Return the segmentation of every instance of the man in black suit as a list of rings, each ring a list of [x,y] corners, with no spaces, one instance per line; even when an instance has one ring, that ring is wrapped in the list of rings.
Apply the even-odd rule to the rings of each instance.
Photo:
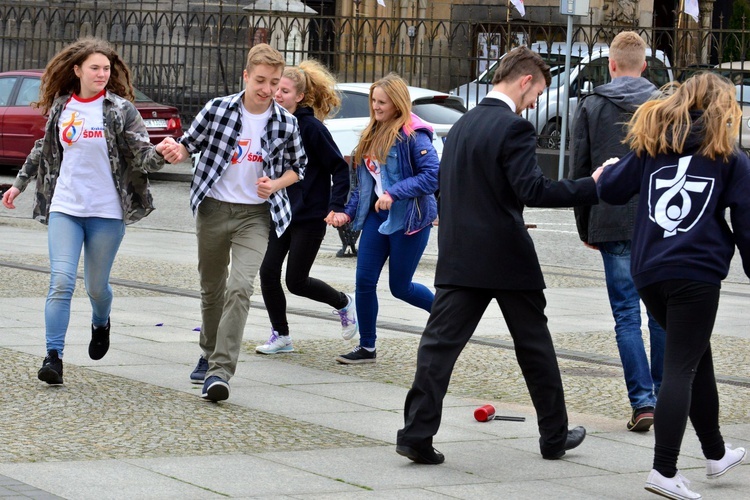
[[[435,281],[436,293],[431,313],[419,346],[415,379],[406,399],[404,413],[405,425],[397,434],[397,452],[418,463],[439,464],[445,457],[432,447],[432,441],[439,428],[443,402],[455,362],[470,338],[490,301],[494,299],[499,305],[514,341],[516,355],[537,413],[542,457],[556,460],[583,441],[586,431],[582,426],[569,431],[563,388],[554,348],[544,312],[546,302],[543,292],[545,285],[535,250],[522,216],[523,206],[558,207],[597,204],[595,178],[553,181],[544,176],[536,160],[536,135],[533,125],[519,115],[525,109],[533,109],[538,97],[551,82],[550,70],[538,54],[525,47],[518,47],[504,57],[493,78],[493,88],[481,102],[453,125],[444,148],[439,175],[440,201],[438,246],[439,250]]]

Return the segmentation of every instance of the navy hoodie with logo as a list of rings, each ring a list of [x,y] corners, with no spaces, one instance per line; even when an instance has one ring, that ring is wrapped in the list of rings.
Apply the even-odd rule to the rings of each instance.
[[[675,279],[686,279],[719,285],[727,275],[735,246],[739,249],[745,274],[750,276],[750,159],[739,150],[725,162],[722,157],[712,160],[698,154],[701,131],[695,131],[699,113],[693,113],[693,128],[682,154],[672,152],[652,157],[645,153],[639,157],[631,152],[615,164],[605,168],[596,186],[601,199],[610,204],[625,204],[634,194],[641,194],[632,241],[631,271],[637,289],[661,281]],[[731,228],[726,217],[727,208],[730,214]]]

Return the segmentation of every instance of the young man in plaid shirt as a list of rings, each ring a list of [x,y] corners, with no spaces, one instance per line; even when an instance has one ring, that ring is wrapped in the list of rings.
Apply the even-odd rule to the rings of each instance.
[[[280,236],[291,222],[291,208],[285,188],[303,178],[307,159],[302,144],[296,119],[273,100],[281,78],[285,62],[281,54],[267,44],[259,44],[250,49],[243,77],[245,90],[237,94],[216,98],[207,103],[177,145],[165,150],[164,157],[172,163],[186,160],[190,154],[202,153],[191,184],[190,203],[196,218],[202,318],[200,345],[203,352],[190,378],[193,383],[203,383],[201,397],[213,401],[227,400],[229,396],[229,380],[235,373],[255,279],[266,250],[270,227]]]

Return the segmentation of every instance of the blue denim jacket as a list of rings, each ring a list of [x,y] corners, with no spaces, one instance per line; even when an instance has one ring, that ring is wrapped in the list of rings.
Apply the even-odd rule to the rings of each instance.
[[[431,224],[437,218],[437,204],[434,194],[437,189],[439,160],[432,144],[432,129],[412,114],[412,124],[415,129],[411,136],[402,130],[398,139],[389,152],[386,164],[381,170],[384,190],[388,192],[394,201],[387,219],[379,228],[380,234],[392,234],[402,229],[407,234],[415,233]],[[362,162],[356,169],[358,184],[344,210],[352,221],[353,230],[361,230],[370,208],[374,202],[374,180]]]

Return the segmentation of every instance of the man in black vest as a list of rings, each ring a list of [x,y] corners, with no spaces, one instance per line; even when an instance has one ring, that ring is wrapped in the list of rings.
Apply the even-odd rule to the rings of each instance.
[[[444,456],[432,447],[432,441],[439,428],[443,401],[455,362],[470,338],[490,301],[497,300],[515,344],[516,355],[537,413],[542,457],[556,460],[583,441],[586,431],[582,426],[569,431],[562,382],[545,314],[544,280],[535,250],[522,216],[523,206],[560,207],[598,203],[594,178],[553,181],[544,176],[536,161],[536,135],[533,125],[519,115],[524,109],[533,109],[538,97],[551,82],[550,68],[538,54],[525,47],[518,47],[504,57],[493,78],[493,89],[476,107],[465,114],[451,129],[443,153],[439,174],[440,212],[439,250],[435,281],[436,294],[431,313],[419,346],[415,379],[406,399],[404,412],[405,426],[397,434],[397,452],[418,463],[436,464],[444,462]]]

